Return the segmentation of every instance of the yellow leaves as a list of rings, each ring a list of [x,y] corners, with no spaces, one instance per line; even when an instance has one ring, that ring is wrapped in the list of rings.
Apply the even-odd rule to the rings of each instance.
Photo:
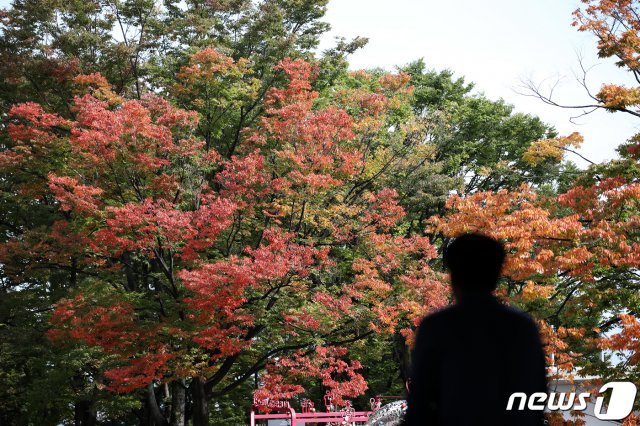
[[[626,107],[640,104],[640,88],[625,88],[625,87],[612,84],[606,84],[602,86],[600,92],[595,96],[603,103],[606,108],[617,109],[626,108]]]
[[[112,89],[106,78],[99,73],[95,73],[91,74],[82,74],[75,77],[73,81],[76,86],[76,93],[81,94],[89,94],[98,99],[106,102],[111,106],[119,105],[123,103],[124,99],[116,94]]]
[[[482,166],[478,169],[477,174],[480,176],[486,177],[491,175],[492,170],[490,167],[484,166]]]
[[[561,137],[550,139],[544,139],[533,142],[525,152],[522,158],[526,162],[534,166],[548,159],[559,161],[563,158],[564,151],[570,147],[579,148],[584,139],[577,131],[565,137]]]
[[[238,106],[255,98],[260,88],[260,83],[258,79],[249,77],[251,72],[249,60],[242,58],[236,61],[212,48],[206,48],[197,52],[190,57],[188,65],[182,67],[176,75],[177,81],[172,90],[175,95],[191,97],[190,101],[197,109],[212,109],[217,108],[222,109],[232,105]]]
[[[390,148],[382,146],[376,149],[373,155],[366,163],[364,171],[362,175],[363,179],[369,178],[375,175],[380,172],[383,167],[391,161],[393,154]]]
[[[539,285],[532,281],[526,281],[525,285],[522,290],[520,296],[523,302],[528,302],[536,300],[541,298],[545,299],[552,295],[554,290],[554,286],[544,285]]]

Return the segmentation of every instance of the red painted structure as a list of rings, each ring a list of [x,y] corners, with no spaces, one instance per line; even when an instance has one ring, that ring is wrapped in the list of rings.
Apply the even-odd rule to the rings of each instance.
[[[288,401],[260,401],[255,399],[250,414],[250,426],[256,426],[256,421],[263,420],[288,420],[291,426],[301,426],[308,423],[321,424],[328,424],[344,426],[348,426],[367,422],[370,416],[381,407],[381,401],[388,398],[394,399],[402,397],[386,397],[378,396],[370,399],[371,411],[355,411],[350,404],[338,411],[338,407],[333,405],[331,395],[328,391],[324,398],[325,412],[316,412],[313,402],[307,399],[303,400],[301,404],[301,412],[297,413],[290,405]],[[261,411],[267,409],[272,411],[265,414],[257,413],[256,410]]]

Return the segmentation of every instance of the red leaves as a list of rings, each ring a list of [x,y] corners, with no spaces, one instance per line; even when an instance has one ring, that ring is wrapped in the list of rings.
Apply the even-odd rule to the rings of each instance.
[[[243,157],[232,156],[231,159],[223,163],[224,169],[217,175],[217,180],[224,188],[222,194],[228,196],[235,194],[237,198],[245,197],[251,200],[262,194],[268,181],[268,177],[265,173],[264,168],[264,157],[256,150]]]
[[[12,107],[9,111],[9,118],[19,119],[27,121],[29,126],[14,124],[9,126],[9,134],[12,139],[17,140],[36,139],[32,136],[37,134],[37,129],[45,129],[57,126],[67,126],[69,122],[55,114],[47,113],[44,110],[39,104],[32,102],[26,102]],[[29,133],[30,130],[35,133]],[[23,130],[27,133],[22,133]]]
[[[371,207],[365,214],[364,219],[366,223],[369,223],[385,231],[390,229],[394,225],[403,217],[405,213],[402,207],[398,204],[396,191],[391,189],[385,188],[377,193],[369,195],[369,200]]]
[[[45,112],[39,104],[32,102],[28,102],[21,104],[15,105],[10,109],[8,114],[10,121],[7,128],[9,136],[13,144],[10,149],[0,152],[0,168],[10,168],[35,159],[46,160],[49,151],[55,148],[55,144],[60,138],[56,131],[68,128],[72,123],[55,114]]]
[[[199,113],[174,108],[167,100],[149,94],[138,101],[114,98],[106,81],[98,75],[77,77],[76,84],[89,93],[75,98],[70,136],[60,139],[65,148],[64,167],[51,173],[44,192],[54,195],[76,235],[91,237],[78,239],[79,261],[118,288],[114,293],[93,291],[91,303],[79,297],[60,304],[54,315],[51,338],[77,340],[100,348],[119,364],[105,373],[114,392],[125,392],[177,375],[210,374],[224,358],[262,351],[274,336],[285,336],[297,348],[319,344],[311,353],[286,351],[264,378],[268,391],[296,395],[303,387],[286,383],[294,376],[319,378],[341,403],[367,389],[358,361],[349,361],[346,349],[321,345],[322,335],[353,335],[368,327],[380,333],[394,333],[416,324],[416,317],[446,302],[446,292],[426,264],[436,253],[427,238],[395,236],[393,231],[405,214],[395,191],[374,185],[375,190],[359,189],[356,175],[367,167],[356,132],[374,125],[357,128],[347,109],[314,104],[319,95],[311,89],[315,66],[301,60],[286,59],[276,68],[287,76],[282,88],[269,89],[265,102],[266,113],[255,127],[245,131],[233,155],[224,158],[215,148],[215,140],[230,119],[227,115],[253,96],[246,60],[236,62],[210,48],[194,55],[181,72],[174,93]],[[363,120],[384,121],[385,109],[392,107],[383,94],[362,95]],[[380,79],[380,90],[408,91],[406,75]],[[339,268],[353,269],[340,275],[332,270],[340,262]],[[207,146],[195,135],[207,135]],[[68,243],[58,231],[59,244]],[[339,285],[324,284],[338,278]]]
[[[311,91],[311,82],[317,74],[317,69],[311,64],[301,59],[284,58],[275,68],[284,72],[289,77],[289,83],[285,89],[272,88],[265,97],[265,103],[268,108],[270,113],[274,113],[279,105],[281,112],[285,112],[287,116],[302,118],[305,111],[311,107],[311,102],[318,97],[318,93]]]
[[[79,184],[77,180],[70,177],[58,177],[49,173],[49,188],[56,198],[60,203],[60,210],[65,211],[74,211],[80,214],[92,213],[98,208],[99,202],[97,198],[104,190],[91,186]]]
[[[214,244],[219,233],[231,224],[235,204],[228,200],[210,195],[204,195],[197,211],[182,211],[168,201],[162,199],[155,202],[148,198],[142,203],[130,203],[122,207],[107,207],[106,212],[109,216],[106,220],[106,227],[97,231],[95,237],[94,250],[105,255],[118,256],[126,250],[138,250],[151,251],[159,241],[163,248],[172,250],[174,255],[188,259],[196,258],[195,252],[205,249]]]
[[[136,321],[131,304],[119,302],[108,306],[94,305],[82,295],[78,295],[74,299],[61,301],[56,307],[51,319],[53,327],[48,333],[49,338],[56,342],[63,342],[70,339],[82,341],[88,345],[100,347],[106,354],[114,355],[118,362],[123,365],[106,370],[103,375],[111,381],[106,388],[117,393],[125,393],[145,386],[155,380],[162,379],[168,368],[167,362],[174,358],[173,354],[167,353],[164,345],[156,343],[156,327],[143,327]]]
[[[194,295],[185,301],[198,313],[197,320],[205,324],[211,321],[231,323],[234,319],[236,310],[245,302],[244,291],[247,287],[254,284],[256,280],[247,264],[234,257],[213,263],[207,263],[197,269],[180,271],[178,275],[184,284]]]
[[[150,171],[172,164],[172,160],[187,155],[195,155],[203,144],[189,139],[174,140],[173,132],[184,132],[194,128],[198,120],[197,114],[172,107],[166,100],[148,94],[140,101],[125,101],[116,109],[112,109],[108,103],[90,95],[75,98],[74,107],[77,114],[77,120],[73,125],[70,143],[76,152],[82,156],[84,160],[97,167],[105,168],[105,161],[113,162],[117,161],[130,164],[141,170]]]
[[[168,353],[154,353],[152,354],[145,354],[140,357],[129,360],[128,364],[117,368],[110,369],[104,372],[104,376],[112,382],[106,388],[114,393],[127,393],[146,386],[155,380],[161,379],[168,369],[167,362],[175,357]]]
[[[247,249],[246,253],[252,256],[251,269],[255,277],[260,280],[270,280],[283,278],[289,273],[293,273],[301,277],[305,277],[309,273],[312,266],[316,265],[320,266],[320,262],[325,261],[329,248],[318,249],[312,246],[297,244],[292,241],[293,235],[288,233],[279,232],[275,229],[264,230],[263,238],[269,244],[263,244],[257,249]]]
[[[262,386],[255,392],[255,397],[259,399],[288,399],[305,391],[302,386],[286,384],[285,373],[290,379],[298,377],[302,379],[317,378],[321,379],[322,385],[330,391],[335,405],[345,407],[347,398],[352,398],[362,395],[368,387],[365,380],[357,371],[363,367],[358,361],[349,362],[344,359],[348,353],[347,348],[335,346],[316,346],[313,351],[299,350],[290,357],[284,357],[267,366],[267,374],[262,377]]]
[[[253,317],[248,309],[243,309],[246,301],[245,292],[248,288],[256,289],[267,288],[272,282],[285,279],[290,274],[305,276],[311,267],[326,256],[326,251],[298,245],[290,241],[291,236],[285,233],[278,233],[273,230],[267,230],[263,237],[265,243],[256,249],[245,249],[247,257],[239,258],[234,256],[212,263],[206,263],[199,267],[189,271],[183,270],[179,272],[179,278],[193,295],[184,299],[185,303],[194,311],[193,319],[204,327],[192,339],[201,346],[215,351],[212,359],[216,360],[236,353],[251,343],[242,339],[244,328],[253,324]]]
[[[93,306],[91,301],[87,301],[84,295],[78,295],[74,299],[64,300],[57,304],[51,320],[51,324],[59,328],[50,329],[49,336],[52,340],[57,340],[70,337],[74,339],[81,340],[90,345],[100,346],[104,350],[110,353],[117,353],[121,352],[134,353],[142,336],[141,331],[135,328],[132,306],[126,303],[118,303],[108,306]]]
[[[340,185],[343,178],[353,174],[362,161],[362,155],[356,148],[345,142],[350,141],[354,138],[353,121],[345,110],[333,107],[313,110],[313,103],[319,94],[311,90],[311,79],[314,74],[313,65],[300,60],[285,59],[277,66],[290,78],[285,89],[273,88],[266,94],[267,116],[262,118],[261,127],[249,135],[248,140],[258,145],[274,145],[274,153],[280,161],[276,166],[281,177],[289,181],[291,185],[279,185],[280,188],[300,187],[311,193],[328,189]]]

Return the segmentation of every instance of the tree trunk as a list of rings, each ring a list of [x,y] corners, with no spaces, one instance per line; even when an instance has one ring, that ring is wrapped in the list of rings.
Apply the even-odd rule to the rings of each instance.
[[[184,385],[183,380],[175,380],[171,385],[171,415],[170,426],[185,426],[185,416],[186,390]]]
[[[209,426],[209,422],[208,403],[202,379],[194,378],[190,386],[193,402],[193,426]]]
[[[149,410],[149,414],[150,426],[168,426],[168,423],[166,419],[163,415],[158,405],[153,384],[154,383],[150,383],[147,389],[147,403]]]
[[[74,426],[95,426],[97,423],[96,412],[92,405],[91,401],[79,401],[75,403],[74,412]]]

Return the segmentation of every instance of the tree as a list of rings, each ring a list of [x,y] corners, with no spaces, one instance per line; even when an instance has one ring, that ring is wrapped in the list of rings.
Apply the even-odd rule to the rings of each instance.
[[[388,131],[385,117],[400,107],[382,94],[369,94],[376,102],[363,105],[354,118],[338,106],[315,107],[318,93],[311,90],[314,66],[301,60],[285,60],[277,67],[289,80],[283,88],[273,88],[266,95],[266,113],[258,126],[247,132],[235,155],[226,160],[216,149],[195,137],[200,114],[178,109],[152,94],[137,100],[125,100],[113,93],[101,75],[78,75],[74,83],[87,92],[73,99],[74,119],[66,120],[31,103],[14,106],[10,112],[10,148],[3,153],[5,172],[37,172],[41,179],[29,181],[28,197],[43,198],[61,216],[44,235],[50,243],[35,249],[28,233],[3,245],[4,272],[16,282],[43,266],[71,272],[70,296],[56,304],[49,336],[53,341],[99,349],[99,372],[94,385],[120,394],[146,388],[145,415],[155,424],[182,424],[188,411],[199,425],[208,421],[197,416],[209,400],[231,392],[279,357],[272,368],[299,365],[307,375],[323,377],[323,386],[340,395],[355,397],[366,389],[357,361],[348,362],[346,345],[378,333],[407,329],[428,309],[445,303],[445,288],[427,264],[435,252],[425,237],[394,235],[393,228],[404,214],[392,189],[370,190],[371,177],[361,173],[370,164],[372,177],[382,175],[395,161],[377,165],[379,153],[367,151],[366,139]],[[231,60],[208,50],[194,56],[213,55],[230,66],[218,67],[214,72],[223,82],[239,73]],[[172,396],[170,417],[156,398],[155,381],[170,383]],[[408,80],[401,75],[381,77],[381,89],[390,86],[399,93]],[[283,385],[284,378],[273,371],[262,379],[266,389]],[[185,385],[190,388],[193,407],[186,409]],[[347,364],[352,369],[346,382],[339,378]],[[229,95],[244,98],[244,90]],[[362,132],[357,124],[367,122]]]
[[[639,197],[637,141],[635,136],[618,148],[621,158],[600,164],[593,164],[586,170],[577,174],[574,182],[565,182],[554,189],[525,185],[514,191],[481,192],[454,196],[448,202],[446,214],[431,220],[434,232],[449,238],[467,230],[482,230],[504,241],[509,251],[504,279],[499,290],[501,297],[532,312],[539,320],[549,353],[562,374],[574,373],[598,375],[603,380],[637,380],[638,304],[637,292],[640,243],[637,226],[639,216],[638,201]],[[637,35],[639,28],[635,2],[617,1],[585,1],[587,7],[574,13],[580,31],[592,31],[599,39],[598,50],[602,57],[617,56],[619,65],[636,75]],[[577,133],[564,137],[544,138],[532,144],[523,152],[522,161],[535,165],[550,159],[560,160],[580,145],[582,137]],[[588,111],[599,108],[634,115],[633,88],[605,84],[593,99],[593,105],[563,105]],[[532,86],[535,94],[546,102],[561,106]],[[613,353],[624,362],[608,362]],[[624,424],[634,424],[635,417],[631,416]],[[607,359],[602,360],[602,350],[606,350]]]
[[[240,58],[241,52],[255,64],[246,80],[260,78],[260,91],[251,100],[246,112],[234,119],[232,115],[216,131],[237,137],[242,129],[254,122],[261,113],[262,97],[275,82],[271,75],[273,65],[288,55],[307,55],[326,25],[318,21],[327,2],[264,2],[258,7],[247,2],[188,2],[187,7],[175,2],[133,1],[97,2],[15,1],[10,9],[2,11],[0,46],[2,84],[0,114],[4,117],[0,142],[3,159],[2,172],[2,240],[9,245],[21,241],[25,248],[41,240],[56,245],[60,236],[69,235],[63,224],[71,213],[58,211],[50,193],[43,197],[32,192],[16,193],[22,188],[42,186],[48,172],[63,173],[67,152],[36,143],[24,149],[35,148],[36,153],[17,166],[10,154],[15,142],[9,140],[6,117],[13,105],[36,101],[61,119],[52,133],[61,138],[69,134],[68,122],[77,116],[69,107],[74,95],[83,91],[88,82],[94,95],[110,94],[110,107],[117,108],[120,102],[115,95],[138,99],[150,91],[168,93],[174,91],[174,76],[197,49],[213,45]],[[2,387],[12,396],[3,412],[6,419],[30,419],[36,423],[54,422],[66,414],[69,404],[76,404],[78,423],[95,417],[97,410],[114,412],[127,411],[136,398],[117,397],[92,385],[96,371],[93,350],[70,348],[66,352],[50,345],[43,337],[53,305],[85,277],[76,263],[75,254],[54,264],[41,263],[25,273],[19,263],[32,261],[21,257],[18,249],[15,256],[3,263],[3,299],[0,321],[3,325],[3,370],[8,372]],[[45,401],[39,397],[41,387],[59,389],[60,400]],[[195,128],[193,136],[206,139],[206,129]],[[33,388],[34,403],[27,405],[23,399]],[[109,85],[95,76],[96,71],[107,77]],[[71,381],[80,383],[78,389],[68,386]],[[62,188],[74,181],[58,182]],[[84,82],[73,78],[85,74]],[[340,60],[342,53],[337,53],[334,60]],[[137,413],[146,418],[150,413]]]

